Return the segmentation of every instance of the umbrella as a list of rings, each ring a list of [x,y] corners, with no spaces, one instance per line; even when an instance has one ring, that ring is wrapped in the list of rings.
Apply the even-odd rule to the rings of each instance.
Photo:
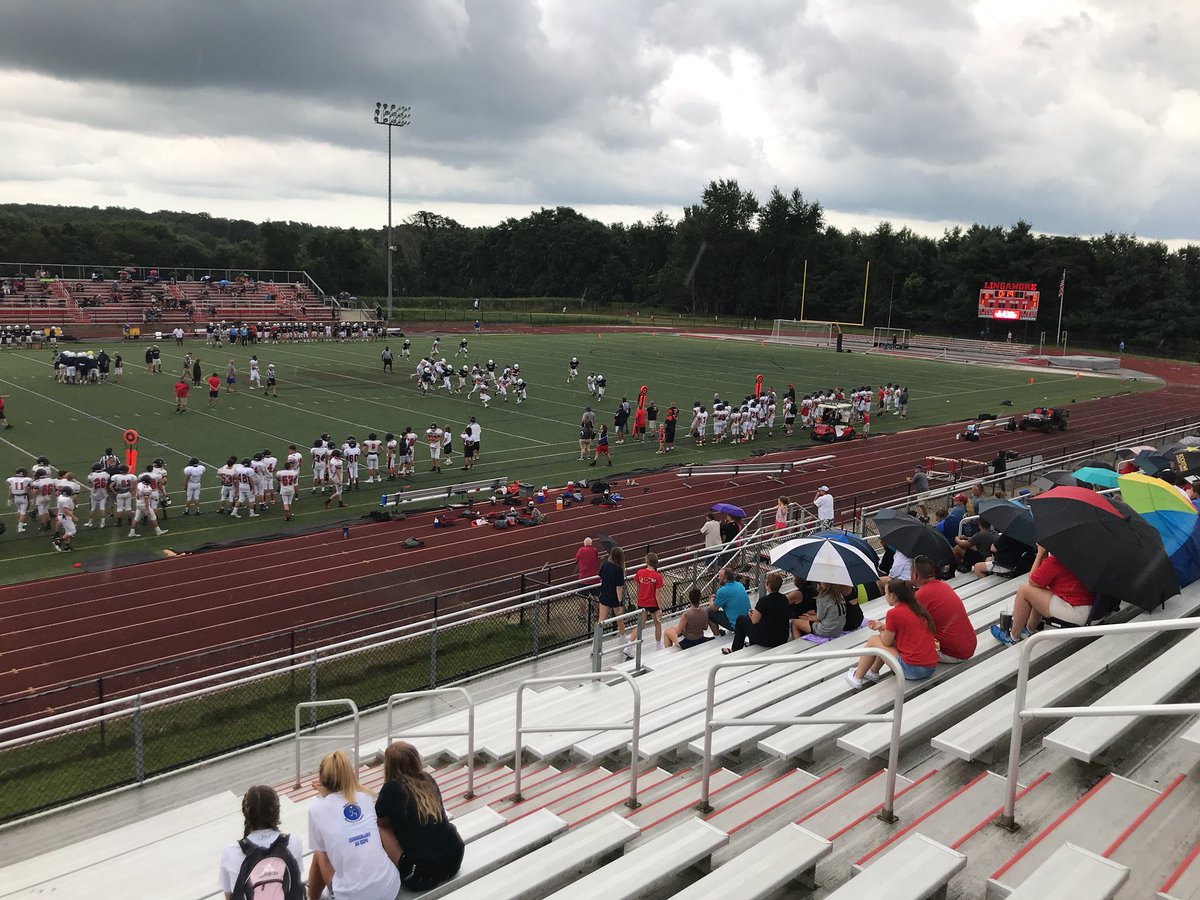
[[[1119,455],[1125,455],[1132,458],[1144,451],[1148,451],[1157,452],[1157,448],[1150,445],[1139,445],[1131,447],[1123,449],[1125,450],[1118,451]]]
[[[1115,471],[1115,466],[1103,460],[1094,458],[1083,461],[1080,465],[1082,467],[1092,467],[1096,468],[1107,469],[1111,471]]]
[[[978,508],[979,515],[999,531],[1016,541],[1031,547],[1037,545],[1034,518],[1028,508],[1017,502],[1009,500],[990,499],[980,501]]]
[[[1104,488],[1114,488],[1118,486],[1118,475],[1114,470],[1110,469],[1088,466],[1076,470],[1073,474],[1077,481]]]
[[[851,532],[839,530],[826,530],[813,533],[810,537],[824,538],[837,541],[851,545],[878,563],[878,554],[865,539]]]
[[[1182,587],[1200,579],[1200,517],[1191,502],[1175,487],[1161,480],[1139,473],[1120,477],[1121,496],[1123,500],[1157,530]]]
[[[1175,454],[1174,465],[1175,470],[1184,475],[1193,474],[1200,472],[1200,452],[1181,451]]]
[[[1195,450],[1200,449],[1200,436],[1186,436],[1174,442],[1164,445],[1158,449],[1158,452],[1165,455],[1172,455],[1179,452],[1187,450]]]
[[[1064,470],[1053,470],[1045,473],[1034,481],[1034,486],[1041,491],[1046,491],[1058,486],[1078,486],[1078,480],[1071,473]]]
[[[1171,468],[1171,459],[1152,450],[1139,452],[1132,461],[1143,472],[1149,475],[1154,475],[1167,469]]]
[[[719,513],[726,514],[739,519],[745,518],[746,514],[742,508],[729,503],[720,502],[715,504],[711,507],[712,511]]]
[[[883,542],[909,557],[924,555],[929,557],[938,567],[956,562],[948,542],[937,530],[908,513],[892,509],[882,509],[875,516],[875,522]]]
[[[1051,553],[1089,589],[1136,605],[1148,611],[1154,609],[1179,592],[1179,581],[1158,532],[1126,504],[1078,487],[1059,487],[1029,500],[1035,522],[1038,542]]]
[[[874,582],[880,577],[875,562],[852,545],[835,540],[819,538],[800,538],[785,542],[770,551],[770,560],[773,565],[801,579],[848,586]]]

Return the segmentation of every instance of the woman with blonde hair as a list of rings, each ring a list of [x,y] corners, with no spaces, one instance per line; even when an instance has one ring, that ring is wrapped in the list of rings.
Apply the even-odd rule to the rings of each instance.
[[[458,873],[464,855],[464,844],[456,828],[449,820],[436,781],[424,771],[424,762],[415,747],[406,742],[393,742],[384,751],[384,783],[374,806],[387,855],[397,865],[403,887],[416,891],[428,890],[452,878]]]
[[[362,786],[352,763],[341,749],[322,758],[315,785],[322,795],[311,803],[308,814],[309,841],[314,851],[307,889],[309,900],[318,900],[327,886],[336,900],[394,900],[400,891],[399,874],[384,849],[377,823],[373,798]]]

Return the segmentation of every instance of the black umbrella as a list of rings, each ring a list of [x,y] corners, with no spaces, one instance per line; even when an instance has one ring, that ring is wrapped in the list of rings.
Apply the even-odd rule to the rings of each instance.
[[[996,529],[1016,541],[1031,547],[1036,545],[1036,530],[1032,513],[1024,506],[1014,501],[997,499],[981,500],[978,506],[978,514]]]
[[[1078,464],[1077,468],[1086,468],[1090,467],[1107,469],[1111,471],[1116,471],[1116,467],[1112,464],[1103,460],[1097,459],[1089,459]]]
[[[938,566],[951,565],[956,562],[948,542],[937,530],[908,513],[893,509],[884,509],[875,514],[875,522],[883,543],[910,557],[921,555],[927,556]]]
[[[1143,472],[1149,475],[1154,476],[1161,472],[1171,468],[1171,459],[1165,455],[1149,451],[1142,451],[1133,459],[1133,463]]]
[[[1180,591],[1176,574],[1157,530],[1125,504],[1083,488],[1059,487],[1029,500],[1036,527],[1038,542],[1061,561],[1088,589],[1138,606],[1148,611],[1160,606]]]
[[[1192,451],[1181,451],[1175,454],[1173,468],[1181,474],[1188,475],[1200,473],[1200,452]]]
[[[1034,482],[1034,486],[1041,491],[1046,491],[1058,486],[1078,486],[1078,481],[1073,474],[1065,470],[1053,470],[1045,473],[1039,477]]]

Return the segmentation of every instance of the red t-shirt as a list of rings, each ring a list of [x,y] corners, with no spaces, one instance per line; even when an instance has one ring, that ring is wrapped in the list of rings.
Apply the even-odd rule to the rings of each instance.
[[[575,555],[579,579],[586,584],[594,584],[599,573],[600,565],[599,555],[594,546],[580,546]]]
[[[926,584],[917,590],[916,597],[934,619],[941,652],[946,656],[964,660],[973,656],[977,645],[977,637],[961,600],[953,589],[943,581],[937,580]]]
[[[191,387],[184,381],[180,381],[175,384],[175,393],[178,398],[184,398],[188,396]]]
[[[637,607],[642,608],[657,609],[659,605],[656,592],[665,584],[663,577],[658,571],[648,568],[642,568],[635,573],[634,580],[637,587]]]
[[[647,423],[647,414],[645,408],[639,408],[635,411],[634,418],[634,424],[635,428],[645,428]]]
[[[1031,584],[1049,590],[1072,607],[1091,606],[1095,599],[1095,593],[1089,590],[1053,555],[1048,554],[1038,566],[1030,573],[1029,580]]]
[[[934,635],[929,629],[925,621],[907,607],[899,604],[888,609],[884,627],[895,635],[894,647],[901,659],[910,666],[932,667],[937,665],[937,649]]]
[[[218,376],[214,375],[207,380],[211,391],[218,391],[220,387],[220,380]]]

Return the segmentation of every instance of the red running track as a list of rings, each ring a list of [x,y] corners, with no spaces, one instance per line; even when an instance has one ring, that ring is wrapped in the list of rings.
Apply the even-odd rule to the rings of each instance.
[[[1073,410],[1070,430],[1064,434],[1015,433],[967,446],[954,440],[960,426],[939,426],[857,442],[771,455],[771,461],[834,453],[832,469],[788,475],[784,488],[764,479],[729,489],[722,479],[694,480],[690,489],[672,471],[645,476],[618,510],[584,505],[551,515],[545,526],[500,531],[470,528],[432,529],[433,512],[400,522],[354,525],[348,539],[338,529],[117,569],[0,588],[0,614],[6,626],[0,640],[5,670],[0,676],[0,720],[10,721],[96,699],[96,678],[104,676],[108,696],[400,624],[403,620],[430,615],[428,604],[396,612],[397,602],[442,594],[440,612],[492,598],[472,586],[505,573],[538,570],[551,561],[564,571],[582,537],[604,531],[631,550],[675,535],[679,549],[695,545],[704,511],[716,500],[733,500],[751,511],[772,506],[781,492],[807,503],[818,484],[830,484],[842,515],[850,516],[851,497],[865,503],[897,495],[914,463],[929,455],[990,459],[1000,447],[1044,452],[1089,439],[1109,440],[1119,431],[1200,412],[1200,397],[1164,391],[1080,403]],[[200,651],[211,651],[202,662],[190,658],[151,673],[130,671]],[[405,536],[418,535],[427,546],[410,551],[398,545]],[[292,629],[321,623],[295,645]],[[56,691],[38,702],[18,702],[33,692]],[[364,612],[351,632],[341,619]]]

